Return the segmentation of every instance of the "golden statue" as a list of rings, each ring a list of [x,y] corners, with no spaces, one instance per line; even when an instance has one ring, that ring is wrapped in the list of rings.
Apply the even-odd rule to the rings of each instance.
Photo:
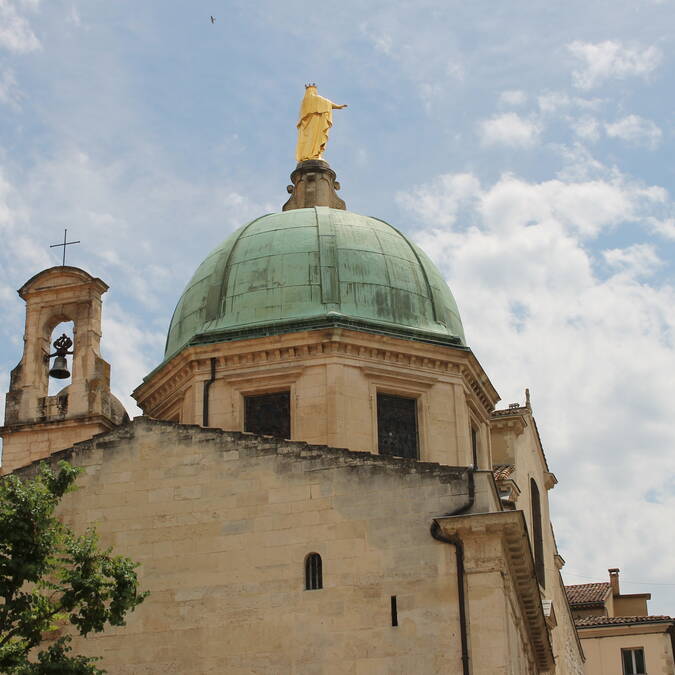
[[[328,137],[328,132],[332,124],[332,110],[346,108],[347,104],[339,105],[319,95],[315,84],[310,84],[306,86],[305,95],[301,104],[299,119],[297,124],[298,132],[298,140],[296,150],[296,160],[300,162],[313,159],[321,159]]]

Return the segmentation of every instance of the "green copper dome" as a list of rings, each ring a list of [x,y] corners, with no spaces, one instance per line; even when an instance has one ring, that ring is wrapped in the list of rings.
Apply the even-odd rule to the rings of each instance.
[[[172,319],[167,340],[165,357],[169,357],[186,345],[228,340],[331,325],[340,325],[420,340],[465,345],[462,324],[454,298],[438,270],[425,254],[402,234],[383,221],[338,209],[315,207],[296,209],[263,216],[236,231],[211,253],[199,267],[180,298]]]

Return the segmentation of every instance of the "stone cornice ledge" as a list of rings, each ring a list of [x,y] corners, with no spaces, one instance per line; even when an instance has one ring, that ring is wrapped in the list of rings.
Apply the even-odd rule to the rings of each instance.
[[[117,424],[104,414],[94,414],[92,415],[82,415],[66,418],[42,419],[31,420],[19,423],[0,426],[0,433],[5,434],[18,433],[28,431],[33,431],[52,430],[57,427],[60,428],[68,428],[79,427],[89,424],[100,424],[111,429],[116,428]]]
[[[495,416],[494,412],[490,420],[490,425],[492,429],[499,430],[513,430],[517,436],[521,435],[527,426],[527,421],[523,415],[505,416]]]
[[[554,659],[552,647],[544,613],[524,516],[521,510],[489,513],[439,517],[435,519],[441,528],[443,535],[450,536],[459,534],[463,539],[468,535],[500,537],[505,556],[521,609],[533,647],[538,668],[544,672],[554,669]],[[465,541],[465,551],[467,567],[472,562],[467,554],[470,550]]]
[[[279,364],[285,362],[295,364],[323,358],[341,357],[377,367],[394,367],[418,374],[427,371],[429,380],[445,377],[462,377],[489,415],[500,398],[472,352],[466,348],[458,349],[442,345],[420,343],[396,337],[369,334],[342,328],[328,330],[319,330],[186,347],[148,374],[132,394],[144,411],[154,414],[154,409],[167,395],[199,374],[208,379],[207,360],[216,357],[218,376],[257,365]]]

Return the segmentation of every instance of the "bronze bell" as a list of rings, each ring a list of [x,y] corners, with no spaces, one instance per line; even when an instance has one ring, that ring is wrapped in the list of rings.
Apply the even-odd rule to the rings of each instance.
[[[54,362],[53,367],[49,371],[49,376],[58,379],[66,379],[70,377],[70,373],[67,367],[67,360],[65,356],[56,356]]]
[[[73,344],[71,339],[64,333],[61,337],[56,340],[53,344],[56,350],[55,353],[49,355],[49,357],[55,357],[54,363],[48,374],[55,379],[66,379],[70,377],[70,373],[67,367],[67,362],[66,355],[74,353],[68,350]]]

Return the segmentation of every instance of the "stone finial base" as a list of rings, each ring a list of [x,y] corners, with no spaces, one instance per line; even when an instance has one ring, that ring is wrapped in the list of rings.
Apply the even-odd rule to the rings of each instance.
[[[328,163],[322,160],[307,160],[299,163],[291,175],[292,184],[286,188],[292,197],[282,206],[282,211],[320,206],[346,210],[345,202],[335,192],[340,189],[340,185],[336,180],[336,174],[330,167]]]

